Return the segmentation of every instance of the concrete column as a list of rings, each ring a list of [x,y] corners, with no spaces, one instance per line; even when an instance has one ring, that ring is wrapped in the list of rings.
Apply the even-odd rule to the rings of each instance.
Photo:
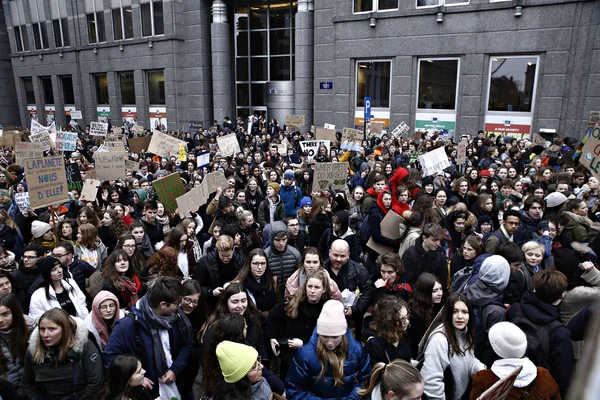
[[[213,94],[214,114],[212,118],[222,122],[225,116],[235,118],[234,88],[232,66],[232,57],[230,25],[227,19],[227,4],[222,0],[214,0],[212,4],[212,10],[213,20],[211,26],[212,72]]]
[[[314,105],[313,98],[314,76],[314,0],[298,0],[298,11],[295,18],[296,25],[295,30],[295,114],[299,115],[305,115],[306,126],[300,127],[301,131],[306,131],[309,126],[313,123],[313,115]]]

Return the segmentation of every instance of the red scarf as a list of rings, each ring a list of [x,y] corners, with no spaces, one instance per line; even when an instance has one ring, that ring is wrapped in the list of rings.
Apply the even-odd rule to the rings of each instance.
[[[121,293],[124,299],[127,303],[126,307],[131,307],[136,304],[138,300],[138,296],[137,294],[140,288],[141,288],[141,284],[138,277],[134,275],[134,281],[131,280],[125,277],[122,277],[122,281],[124,288]]]

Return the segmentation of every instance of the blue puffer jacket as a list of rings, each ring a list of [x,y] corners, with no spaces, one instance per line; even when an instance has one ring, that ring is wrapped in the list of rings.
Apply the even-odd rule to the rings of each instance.
[[[364,382],[370,375],[371,370],[369,356],[360,343],[354,340],[347,329],[346,336],[348,343],[347,356],[344,366],[344,385],[335,387],[330,366],[322,379],[317,378],[322,368],[317,357],[317,347],[318,335],[315,329],[309,343],[305,344],[295,355],[292,363],[289,368],[286,381],[286,397],[291,400],[298,399],[308,400],[327,399],[360,399],[356,390],[362,388]]]
[[[303,196],[300,188],[294,184],[287,186],[283,183],[280,187],[279,195],[284,206],[285,212],[285,216],[295,216],[297,211],[298,211],[300,202]]]

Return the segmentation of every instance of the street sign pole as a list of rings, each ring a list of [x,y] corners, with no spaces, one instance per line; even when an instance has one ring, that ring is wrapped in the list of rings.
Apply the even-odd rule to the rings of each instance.
[[[371,114],[371,98],[369,97],[365,97],[364,100],[364,124],[363,128],[364,132],[364,140],[367,140],[367,120],[370,118]]]

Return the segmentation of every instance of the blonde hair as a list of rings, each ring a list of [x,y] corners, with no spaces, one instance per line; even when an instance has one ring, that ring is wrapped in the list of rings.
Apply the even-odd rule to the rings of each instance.
[[[58,362],[62,362],[66,360],[70,349],[74,346],[76,339],[77,324],[74,319],[70,317],[68,313],[62,309],[58,308],[53,308],[42,315],[39,320],[40,325],[43,320],[47,320],[59,326],[62,332],[62,336],[58,346]],[[37,343],[37,347],[32,356],[32,360],[34,364],[42,364],[50,351],[45,345],[41,338],[38,324]]]
[[[234,239],[227,235],[221,235],[218,239],[215,244],[215,246],[219,253],[224,252],[233,251],[234,249]]]
[[[525,243],[522,247],[523,254],[530,250],[536,249],[540,249],[543,257],[545,254],[545,248],[541,243],[534,241],[530,241]]]
[[[418,370],[404,360],[397,359],[387,365],[382,362],[376,364],[373,369],[370,377],[364,389],[358,390],[359,396],[366,396],[372,393],[377,385],[381,383],[380,389],[382,398],[391,390],[397,398],[401,398],[405,396],[418,384],[424,381]]]
[[[331,369],[335,387],[344,385],[344,366],[347,354],[348,344],[348,338],[343,334],[341,343],[333,350],[328,350],[323,344],[319,338],[317,342],[317,355],[319,362],[321,365],[321,370],[316,380],[323,379],[329,365],[331,365]]]

